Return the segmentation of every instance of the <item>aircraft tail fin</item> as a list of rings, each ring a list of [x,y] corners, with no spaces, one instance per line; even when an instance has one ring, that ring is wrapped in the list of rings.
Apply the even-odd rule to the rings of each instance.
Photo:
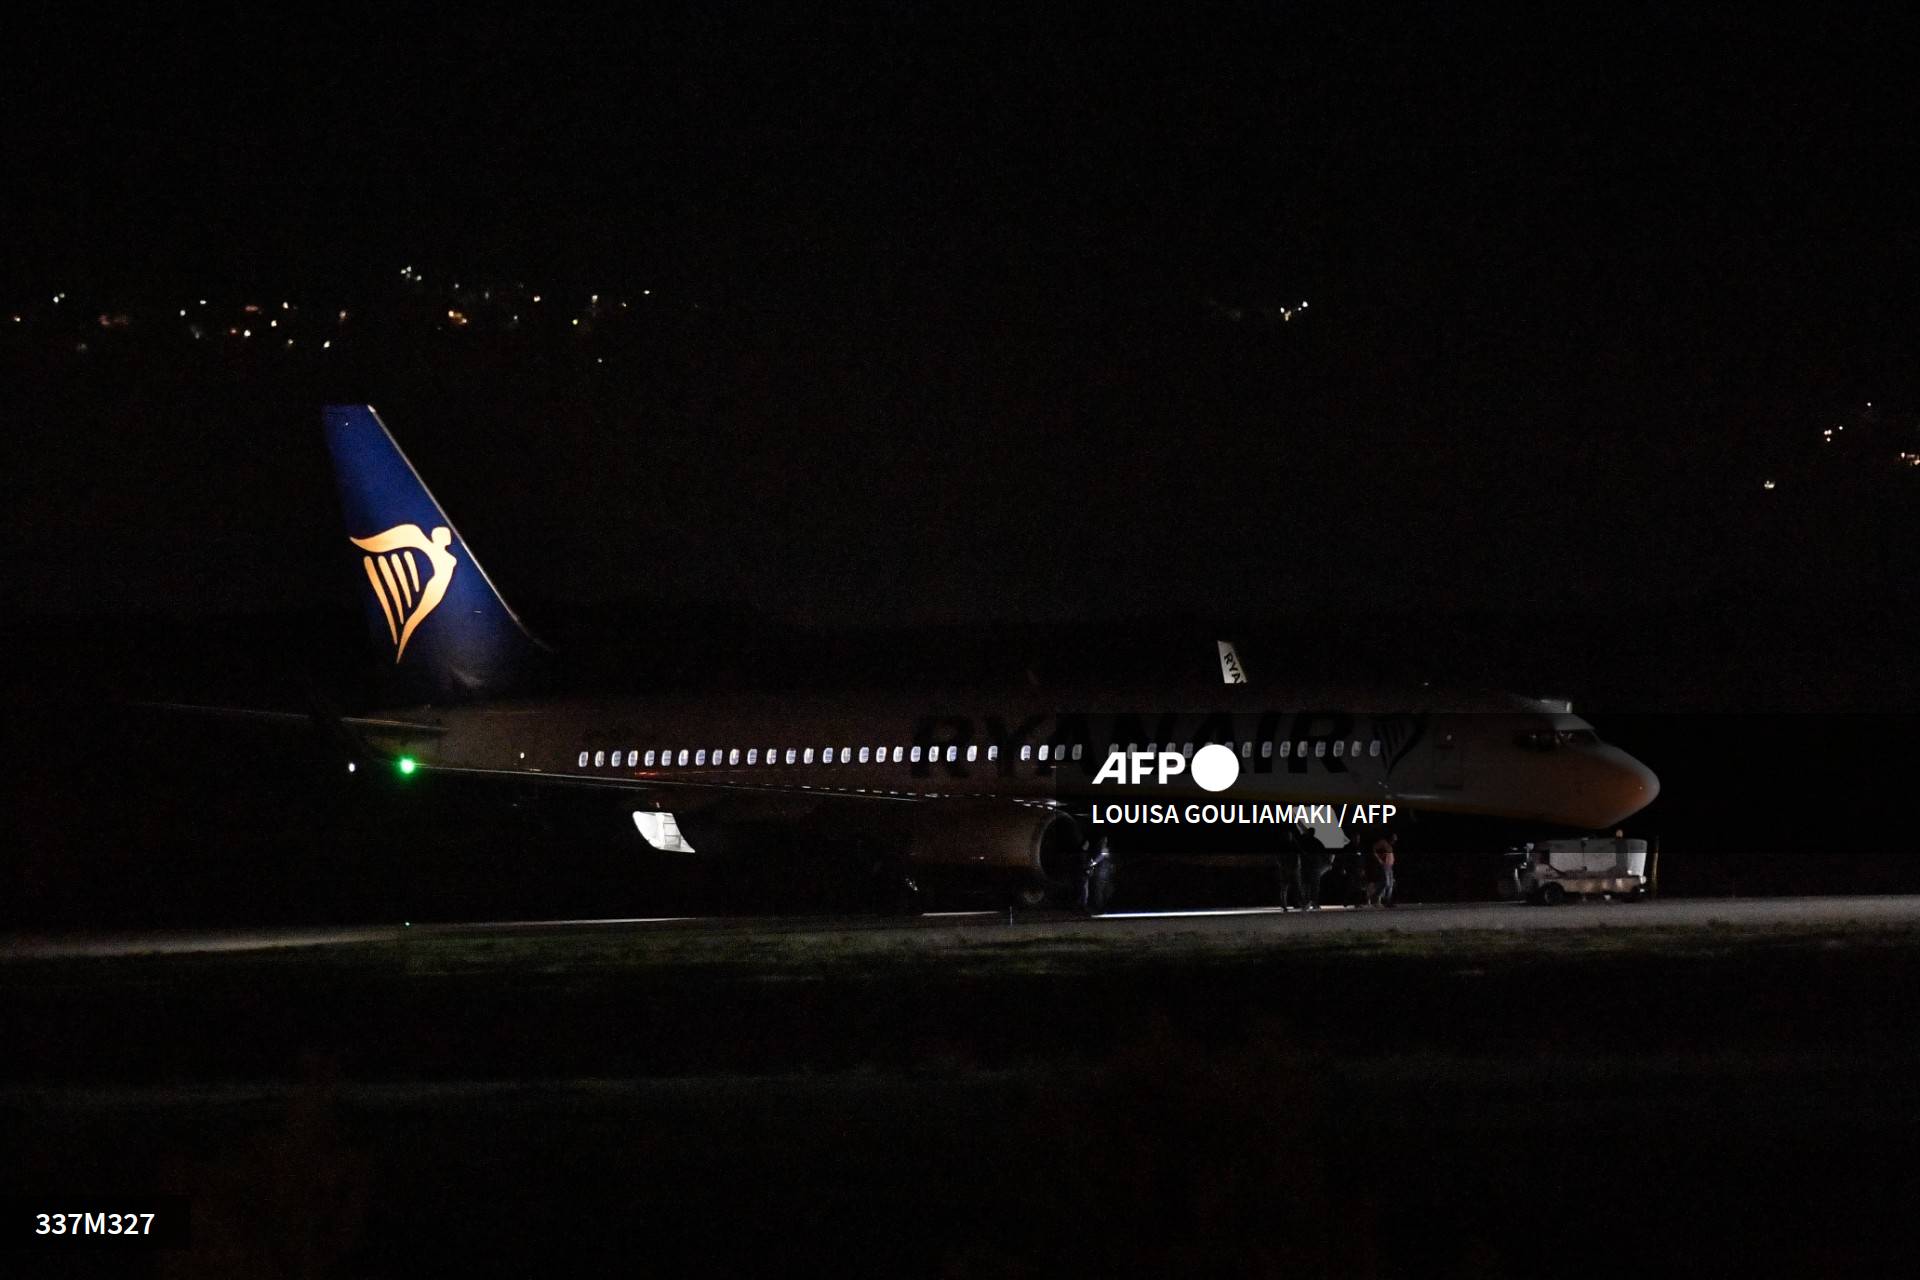
[[[370,637],[386,662],[395,694],[412,703],[451,702],[500,696],[524,685],[540,646],[509,607],[370,404],[328,406],[324,412],[326,438],[334,466],[354,576],[363,595]]]

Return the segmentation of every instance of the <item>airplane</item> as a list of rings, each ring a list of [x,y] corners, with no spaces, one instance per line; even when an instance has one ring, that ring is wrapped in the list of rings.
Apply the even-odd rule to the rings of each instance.
[[[1326,828],[1328,815],[1430,812],[1494,816],[1590,830],[1608,828],[1652,801],[1659,783],[1649,768],[1599,737],[1565,702],[1478,691],[1252,682],[1233,642],[1217,641],[1222,683],[1181,688],[997,689],[916,697],[891,693],[621,697],[545,696],[532,678],[546,658],[370,404],[324,409],[350,560],[394,705],[374,715],[330,721],[363,762],[414,772],[490,776],[527,786],[590,788],[612,793],[642,839],[656,850],[701,857],[750,858],[771,850],[856,849],[916,903],[931,889],[981,889],[1027,907],[1055,903],[1097,913],[1109,906],[1115,882],[1113,835],[1125,846],[1129,818],[1205,804],[1285,825],[1288,812],[1259,806],[1326,805],[1297,816]]]

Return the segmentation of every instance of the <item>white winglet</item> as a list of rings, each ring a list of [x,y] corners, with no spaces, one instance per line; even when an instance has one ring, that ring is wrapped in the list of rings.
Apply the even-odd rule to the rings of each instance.
[[[1231,642],[1222,640],[1217,642],[1223,680],[1227,684],[1247,684],[1246,672]]]

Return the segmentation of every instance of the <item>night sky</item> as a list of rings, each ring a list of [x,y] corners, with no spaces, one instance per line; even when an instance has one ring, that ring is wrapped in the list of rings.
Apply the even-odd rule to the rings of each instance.
[[[372,400],[516,603],[692,602],[831,627],[1164,615],[1307,619],[1339,612],[1406,634],[1444,611],[1645,619],[1680,611],[1903,623],[1911,618],[1913,488],[1895,458],[1915,429],[1916,256],[1910,47],[1904,34],[1816,14],[1787,20],[1604,5],[1589,12],[1332,5],[983,19],[970,5],[858,23],[791,6],[720,15],[639,8],[617,25],[459,17],[422,29],[368,16],[235,14],[216,29],[13,18],[0,91],[0,310],[24,316],[0,341],[10,441],[9,572],[36,614],[247,612],[351,603],[317,437],[317,404],[334,397]],[[222,325],[247,301],[355,317],[326,352],[186,339],[178,310],[208,298]],[[546,310],[512,333],[492,310],[455,329],[440,314],[477,289],[517,287]],[[1820,453],[1836,422],[1867,444]]]

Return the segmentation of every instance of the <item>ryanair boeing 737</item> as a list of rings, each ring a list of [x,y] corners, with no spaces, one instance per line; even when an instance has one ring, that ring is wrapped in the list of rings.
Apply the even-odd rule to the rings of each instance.
[[[1503,694],[1251,683],[1232,644],[1220,642],[1221,683],[1198,692],[1117,688],[1075,693],[1016,688],[919,700],[889,695],[598,699],[533,697],[525,677],[541,651],[370,405],[329,406],[324,420],[346,526],[343,540],[397,704],[381,714],[338,722],[360,755],[405,771],[440,771],[618,792],[640,835],[655,848],[734,858],[771,848],[858,847],[911,883],[991,888],[1029,906],[1052,900],[1102,910],[1113,885],[1103,822],[1168,813],[1218,821],[1286,821],[1424,811],[1488,815],[1584,829],[1607,828],[1651,802],[1659,785],[1649,769],[1598,736],[1564,704]]]

